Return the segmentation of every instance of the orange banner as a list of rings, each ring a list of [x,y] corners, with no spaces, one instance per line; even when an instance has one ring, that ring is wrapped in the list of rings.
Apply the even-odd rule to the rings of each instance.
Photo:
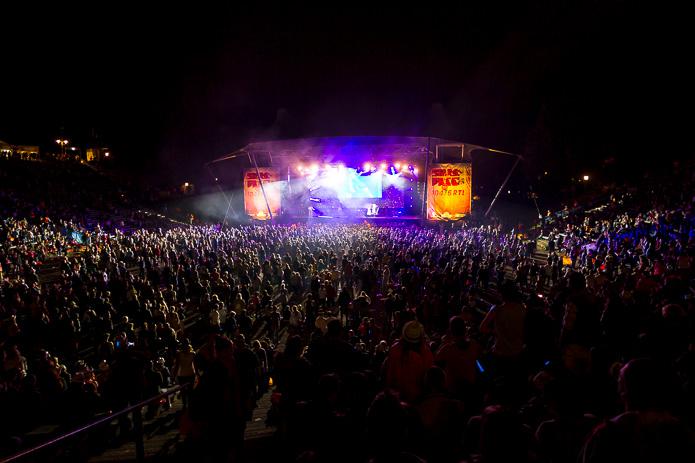
[[[254,169],[246,169],[244,177],[244,200],[246,213],[252,218],[260,220],[267,220],[271,218],[268,212],[268,205],[273,216],[279,215],[281,207],[281,193],[279,172],[272,168],[259,168],[258,172]],[[259,174],[263,183],[263,191],[259,180]],[[263,193],[264,189],[265,193],[265,199]]]
[[[427,220],[451,220],[460,219],[471,212],[472,168],[471,163],[448,163],[446,164],[434,164],[430,166],[427,177],[428,186],[427,195]]]

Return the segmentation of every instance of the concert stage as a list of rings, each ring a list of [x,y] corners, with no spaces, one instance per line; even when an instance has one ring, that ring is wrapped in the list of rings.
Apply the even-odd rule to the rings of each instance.
[[[490,149],[455,141],[426,137],[330,137],[252,143],[206,165],[218,186],[223,183],[231,190],[241,179],[244,195],[244,210],[249,219],[283,221],[290,219],[303,220],[313,218],[323,221],[372,221],[397,220],[407,222],[419,220],[458,220],[471,213],[472,199],[472,176],[471,155],[474,150],[496,151]],[[229,199],[228,213],[231,208],[235,216],[239,215]]]

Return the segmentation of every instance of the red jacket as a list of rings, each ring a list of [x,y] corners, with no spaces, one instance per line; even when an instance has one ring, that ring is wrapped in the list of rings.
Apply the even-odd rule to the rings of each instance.
[[[402,400],[411,403],[419,398],[423,394],[424,388],[424,378],[427,371],[433,364],[433,355],[427,345],[423,340],[417,349],[404,348],[403,341],[399,341],[393,345],[389,352],[384,364],[386,387],[391,388],[399,392]]]

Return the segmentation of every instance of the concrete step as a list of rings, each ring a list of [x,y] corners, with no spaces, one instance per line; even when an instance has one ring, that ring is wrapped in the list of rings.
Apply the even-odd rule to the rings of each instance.
[[[271,407],[271,392],[268,392],[261,397],[257,402],[257,406],[253,413],[251,421],[247,424],[244,439],[246,440],[261,439],[271,437],[275,432],[277,428],[266,426],[265,422],[267,414]]]

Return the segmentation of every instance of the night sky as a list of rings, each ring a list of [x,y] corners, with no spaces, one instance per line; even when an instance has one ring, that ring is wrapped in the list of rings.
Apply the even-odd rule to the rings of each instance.
[[[342,135],[428,135],[452,138],[524,154],[535,165],[562,165],[566,162],[592,162],[612,156],[629,157],[657,145],[669,102],[677,96],[675,83],[664,85],[664,76],[681,77],[671,67],[680,54],[672,31],[661,31],[663,14],[625,2],[511,2],[487,1],[459,7],[347,7],[329,9],[264,7],[254,11],[234,5],[207,7],[194,2],[177,7],[171,2],[160,7],[113,3],[106,9],[28,6],[21,11],[3,10],[0,75],[0,139],[15,143],[49,145],[61,132],[73,142],[84,145],[94,132],[132,172],[158,176],[165,181],[178,181],[200,172],[203,162],[223,155],[255,139]]]

